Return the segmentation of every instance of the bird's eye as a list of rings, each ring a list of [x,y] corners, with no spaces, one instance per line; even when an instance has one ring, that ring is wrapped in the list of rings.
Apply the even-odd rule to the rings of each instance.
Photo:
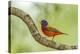
[[[43,20],[40,22],[44,23],[47,21]]]

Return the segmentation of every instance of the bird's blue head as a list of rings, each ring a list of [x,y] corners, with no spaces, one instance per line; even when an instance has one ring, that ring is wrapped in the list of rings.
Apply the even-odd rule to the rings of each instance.
[[[42,26],[46,27],[48,24],[49,23],[45,20],[42,20],[41,23]]]

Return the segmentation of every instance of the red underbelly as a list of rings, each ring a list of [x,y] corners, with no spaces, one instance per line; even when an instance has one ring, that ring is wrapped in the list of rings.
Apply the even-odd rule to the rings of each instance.
[[[58,32],[54,32],[48,31],[43,31],[43,32],[46,36],[50,37],[60,34]]]

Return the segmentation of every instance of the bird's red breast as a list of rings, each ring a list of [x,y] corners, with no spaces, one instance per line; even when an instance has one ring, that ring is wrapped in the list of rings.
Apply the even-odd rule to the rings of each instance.
[[[50,37],[62,34],[61,32],[54,28],[50,27],[45,27],[41,26],[42,31],[46,36]]]

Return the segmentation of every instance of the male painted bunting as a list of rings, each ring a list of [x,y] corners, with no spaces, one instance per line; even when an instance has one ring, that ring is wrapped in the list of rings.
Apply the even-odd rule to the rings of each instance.
[[[52,39],[53,41],[53,39],[56,35],[66,34],[67,35],[66,33],[61,32],[55,28],[49,27],[48,26],[48,22],[46,20],[42,20],[41,23],[41,29],[44,34],[49,37],[53,37]]]

